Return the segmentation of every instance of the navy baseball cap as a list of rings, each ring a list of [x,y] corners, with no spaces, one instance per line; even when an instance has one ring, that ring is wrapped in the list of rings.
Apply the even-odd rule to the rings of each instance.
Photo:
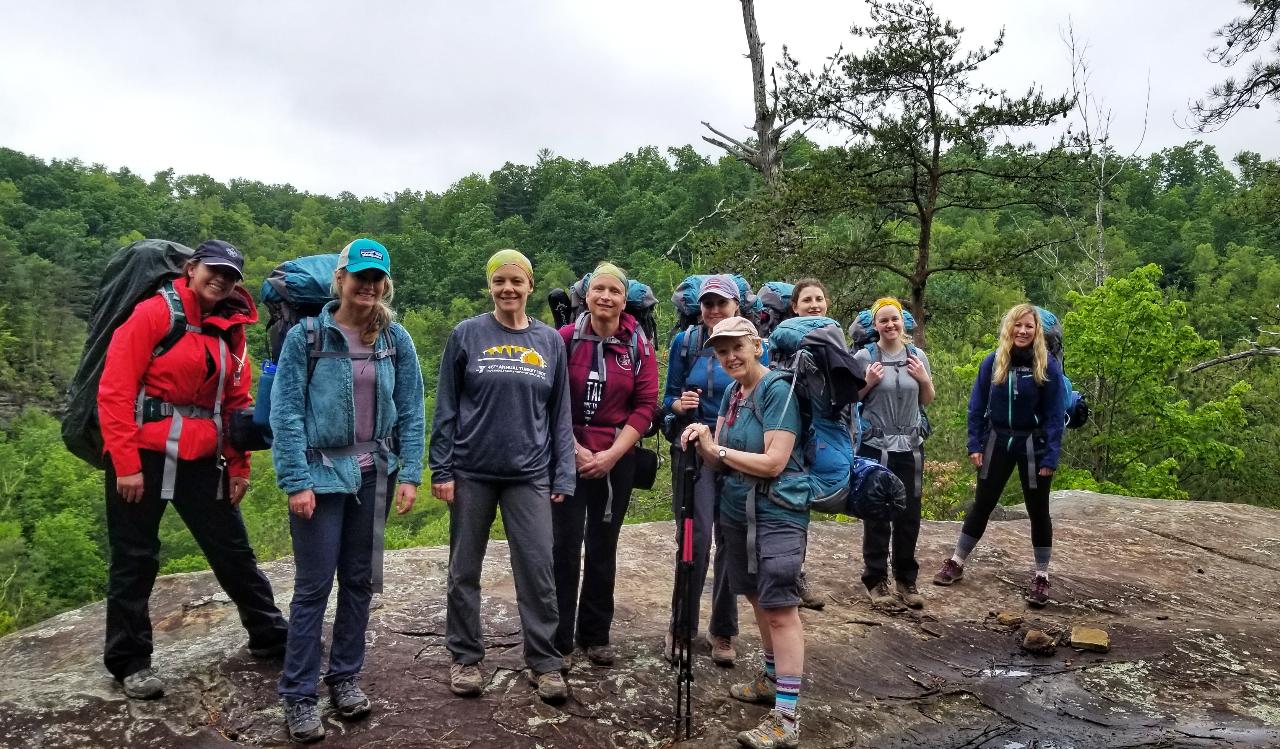
[[[368,269],[374,269],[382,271],[386,275],[390,276],[390,258],[387,249],[379,242],[366,238],[359,238],[347,245],[341,252],[337,268],[353,273]]]
[[[199,261],[206,265],[233,269],[240,280],[244,279],[244,257],[238,249],[224,240],[211,239],[204,242],[195,250],[192,259]]]

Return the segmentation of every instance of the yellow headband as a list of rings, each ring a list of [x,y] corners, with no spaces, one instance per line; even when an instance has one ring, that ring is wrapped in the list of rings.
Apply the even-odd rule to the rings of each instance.
[[[614,264],[609,262],[601,262],[592,272],[592,276],[601,275],[606,275],[617,279],[621,284],[625,292],[628,285],[628,281],[625,273],[621,268]]]
[[[495,273],[501,266],[510,264],[515,265],[524,271],[532,284],[534,279],[532,265],[526,256],[514,249],[503,249],[493,254],[486,263],[486,280],[490,281]]]
[[[879,299],[874,302],[871,308],[872,319],[874,320],[880,310],[887,306],[891,306],[897,309],[901,315],[903,310],[903,306],[897,299],[889,297],[885,297]]]

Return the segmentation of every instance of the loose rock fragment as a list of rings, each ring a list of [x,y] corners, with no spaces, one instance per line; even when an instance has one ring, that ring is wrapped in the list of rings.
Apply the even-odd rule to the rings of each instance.
[[[1108,633],[1101,629],[1081,626],[1077,626],[1072,629],[1070,637],[1070,643],[1072,647],[1098,652],[1108,652],[1110,648],[1110,642]]]
[[[1043,631],[1038,629],[1029,629],[1024,636],[1021,646],[1027,652],[1038,655],[1051,655],[1055,652],[1057,643],[1056,639]]]

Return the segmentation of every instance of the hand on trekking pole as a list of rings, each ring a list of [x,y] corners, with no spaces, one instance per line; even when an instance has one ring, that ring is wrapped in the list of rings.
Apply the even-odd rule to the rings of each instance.
[[[116,483],[116,487],[123,500],[128,503],[136,503],[141,501],[143,497],[144,485],[143,474],[140,472],[124,476],[118,476]]]
[[[672,402],[672,411],[679,415],[684,415],[691,412],[696,412],[700,405],[700,390],[696,389],[685,390],[681,395],[680,398]]]

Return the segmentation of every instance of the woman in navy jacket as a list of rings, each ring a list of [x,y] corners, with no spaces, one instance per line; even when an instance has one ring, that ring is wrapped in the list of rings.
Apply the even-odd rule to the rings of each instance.
[[[1050,601],[1048,572],[1052,543],[1052,526],[1049,511],[1049,494],[1053,474],[1057,467],[1065,423],[1061,366],[1048,352],[1040,315],[1034,305],[1023,303],[1012,308],[1003,318],[997,349],[983,360],[970,397],[968,416],[968,449],[970,462],[980,470],[974,505],[966,516],[954,553],[934,577],[935,584],[947,586],[962,579],[965,560],[982,536],[991,513],[1015,467],[1019,470],[1026,507],[1030,518],[1036,570],[1025,600],[1034,607],[1042,607]]]

